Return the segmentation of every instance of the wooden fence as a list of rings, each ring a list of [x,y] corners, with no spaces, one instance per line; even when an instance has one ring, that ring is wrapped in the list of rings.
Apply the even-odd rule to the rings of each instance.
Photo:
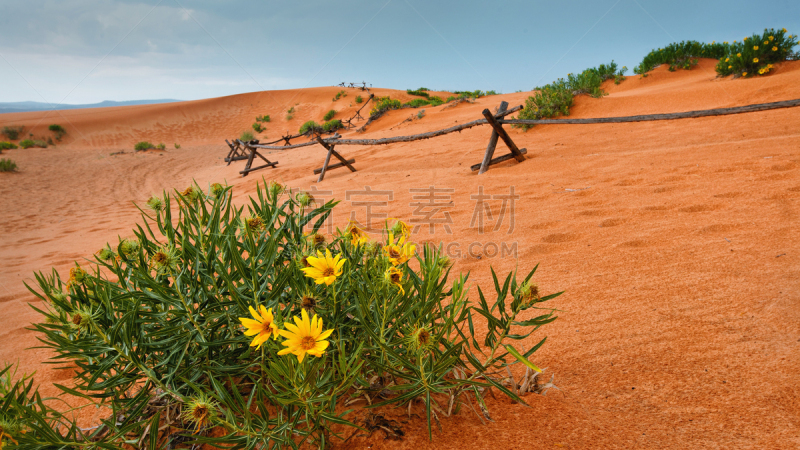
[[[318,181],[322,181],[327,170],[346,167],[355,172],[354,159],[347,159],[333,148],[338,145],[383,145],[428,139],[483,125],[489,125],[493,128],[483,161],[471,166],[471,170],[483,173],[492,165],[512,159],[523,162],[527,149],[519,149],[504,129],[502,125],[591,124],[624,123],[681,119],[728,115],[800,106],[800,99],[735,107],[672,113],[602,118],[568,119],[543,119],[535,120],[505,119],[506,116],[523,109],[522,105],[508,109],[508,103],[503,101],[495,114],[486,109],[482,111],[484,118],[447,128],[409,136],[398,136],[376,139],[341,139],[337,136],[325,139],[318,135],[311,141],[299,144],[279,146],[268,145],[281,140],[266,144],[248,143],[236,139],[236,144],[250,153],[245,171],[240,172],[244,177],[251,171],[266,167],[274,167],[278,162],[270,162],[258,153],[258,149],[271,150],[290,150],[320,144],[328,151],[322,168],[313,170],[315,174],[319,174]],[[493,158],[497,143],[502,139],[511,153]],[[250,165],[256,155],[269,163],[263,166],[251,169]],[[340,162],[336,164],[329,164],[331,156],[335,156]]]

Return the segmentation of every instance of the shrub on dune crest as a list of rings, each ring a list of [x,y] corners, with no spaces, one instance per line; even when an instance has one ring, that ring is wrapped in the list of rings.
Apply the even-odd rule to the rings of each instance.
[[[359,402],[407,408],[425,417],[429,435],[452,414],[472,412],[489,417],[483,397],[491,390],[524,402],[504,381],[507,367],[517,363],[538,372],[529,359],[545,340],[525,351],[517,342],[556,318],[542,303],[560,294],[542,296],[532,280],[536,267],[519,279],[515,271],[501,278],[492,271],[494,290],[490,296],[479,288],[474,302],[468,298],[467,275],[450,280],[452,264],[441,251],[429,246],[416,249],[404,223],[387,223],[384,235],[374,242],[353,224],[331,236],[322,236],[322,225],[336,204],[334,200],[311,208],[307,194],[299,195],[275,182],[257,185],[255,195],[240,207],[232,205],[230,187],[202,191],[197,184],[179,194],[158,196],[157,207],[142,212],[142,221],[126,244],[104,246],[90,264],[72,267],[67,281],[56,272],[36,274],[36,287],[30,290],[44,302],[31,304],[43,317],[34,327],[44,345],[74,370],[74,379],[60,390],[106,406],[108,418],[99,429],[80,432],[71,414],[59,414],[49,402],[35,401],[38,394],[30,383],[16,382],[0,406],[0,417],[18,426],[3,430],[21,448],[96,446],[110,449],[145,440],[165,449],[189,441],[200,446],[218,444],[246,448],[330,447],[332,439],[343,439],[342,426],[356,426],[346,405]],[[474,331],[479,316],[489,329]]]
[[[619,68],[613,60],[609,65],[603,64],[595,68],[589,68],[578,74],[568,74],[567,80],[562,78],[552,83],[536,89],[537,91],[526,100],[525,107],[518,115],[518,119],[529,120],[535,120],[555,117],[559,115],[569,115],[569,109],[573,104],[574,96],[584,94],[597,98],[607,94],[600,88],[603,82],[613,78],[617,83],[623,79],[628,67]],[[520,128],[529,129],[533,125],[516,125]]]
[[[2,150],[12,149],[16,149],[19,147],[18,146],[12,143],[8,142],[0,142],[0,152],[2,152]]]

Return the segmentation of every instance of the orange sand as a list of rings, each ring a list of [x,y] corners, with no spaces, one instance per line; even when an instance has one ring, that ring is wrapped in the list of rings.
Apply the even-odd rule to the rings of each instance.
[[[647,123],[539,126],[527,132],[510,131],[517,144],[529,150],[526,162],[500,164],[478,178],[468,167],[480,161],[490,132],[485,126],[431,140],[377,147],[340,147],[343,155],[356,158],[357,173],[334,169],[318,187],[344,200],[347,189],[394,190],[394,201],[377,211],[408,220],[414,217],[410,188],[453,188],[452,234],[420,232],[417,241],[459,242],[464,252],[470,242],[517,242],[519,259],[466,256],[457,260],[456,271],[471,271],[473,283],[491,291],[490,264],[501,273],[542,263],[536,279],[544,292],[568,291],[552,304],[563,310],[559,320],[541,330],[550,338],[533,360],[553,374],[562,392],[526,396],[530,408],[499,398],[488,402],[495,421],[484,426],[471,411],[445,420],[428,443],[421,409],[403,427],[408,434],[404,441],[384,441],[382,432],[339,446],[358,448],[470,448],[493,449],[570,448],[797,448],[800,443],[800,238],[797,224],[800,196],[800,108],[728,116]],[[23,371],[37,370],[39,382],[64,381],[70,377],[41,364],[49,355],[45,350],[23,350],[38,343],[26,326],[38,316],[26,304],[35,298],[22,286],[37,271],[56,267],[60,272],[119,236],[128,236],[139,215],[132,205],[163,189],[184,188],[191,182],[228,181],[241,203],[263,176],[304,190],[315,184],[314,168],[320,167],[325,153],[317,146],[270,154],[280,165],[240,179],[241,161],[226,167],[224,141],[249,128],[256,115],[271,114],[267,134],[272,140],[331,109],[346,109],[336,117],[347,117],[356,109],[354,88],[339,102],[330,101],[340,87],[254,93],[174,104],[0,115],[0,125],[26,124],[38,137],[49,123],[60,123],[70,132],[65,144],[45,149],[14,150],[3,152],[20,166],[20,174],[0,174],[0,305],[0,360],[20,361]],[[800,63],[782,63],[771,76],[745,80],[715,79],[712,61],[703,60],[695,70],[670,73],[663,66],[645,79],[630,77],[620,85],[607,84],[610,95],[601,99],[577,97],[573,118],[685,111],[800,98]],[[523,103],[527,92],[483,98],[454,108],[426,108],[425,118],[400,124],[416,110],[393,111],[370,126],[366,133],[344,132],[345,136],[380,137],[429,131],[480,118],[480,111],[506,100],[513,105]],[[513,234],[507,235],[508,220],[499,231],[481,234],[469,226],[479,185],[488,194],[505,194],[512,184],[518,194]],[[344,201],[333,214],[337,225],[345,224],[352,209],[363,219],[364,210]],[[138,140],[167,143],[167,152],[131,153]],[[374,89],[375,94],[412,98],[398,91]],[[298,113],[287,123],[284,111],[297,103]]]

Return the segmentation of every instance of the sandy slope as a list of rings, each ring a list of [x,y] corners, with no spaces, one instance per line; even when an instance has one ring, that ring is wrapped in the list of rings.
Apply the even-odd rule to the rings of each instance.
[[[485,126],[427,141],[378,147],[341,147],[343,154],[356,158],[358,171],[334,170],[317,187],[343,200],[333,219],[342,226],[353,210],[361,220],[365,210],[346,200],[346,190],[393,190],[393,201],[376,211],[409,220],[415,209],[409,188],[452,188],[452,235],[439,228],[433,236],[423,229],[416,240],[459,243],[463,253],[456,270],[471,271],[473,283],[490,288],[489,264],[502,272],[542,263],[536,280],[545,291],[567,290],[555,305],[564,311],[559,320],[543,329],[550,338],[534,360],[549,371],[562,391],[526,398],[532,409],[500,399],[489,401],[495,422],[484,425],[470,412],[446,420],[429,444],[419,416],[403,426],[410,435],[402,442],[384,441],[381,433],[349,442],[354,448],[790,448],[800,446],[800,232],[797,227],[800,189],[800,108],[731,116],[647,123],[539,126],[527,132],[511,131],[516,142],[530,151],[524,164],[506,163],[479,177],[469,172],[469,165],[480,161],[490,131]],[[271,114],[267,135],[274,137],[333,108],[350,110],[356,91],[335,103],[330,100],[339,88],[265,92],[175,104],[0,115],[0,124],[37,124],[35,135],[49,123],[60,123],[70,131],[68,144],[52,148],[7,151],[22,169],[19,174],[0,174],[0,305],[0,360],[20,360],[25,371],[38,369],[41,382],[69,378],[41,365],[48,352],[24,349],[36,344],[35,336],[23,328],[37,317],[25,303],[33,299],[21,283],[37,271],[54,266],[64,274],[70,264],[129,231],[138,216],[133,204],[162,189],[183,188],[194,178],[201,183],[228,180],[241,201],[263,176],[306,190],[316,184],[312,169],[320,166],[325,153],[316,146],[269,155],[280,162],[278,168],[240,179],[241,161],[225,167],[223,141],[248,128],[256,114]],[[573,118],[683,111],[800,98],[800,63],[784,63],[769,77],[745,80],[715,79],[712,61],[702,61],[698,69],[671,73],[660,67],[649,78],[630,77],[620,85],[608,84],[610,95],[601,99],[578,97]],[[363,136],[376,137],[418,133],[480,118],[480,111],[507,99],[512,105],[523,103],[527,93],[483,97],[475,105],[427,108],[424,119],[402,123],[413,111],[394,111],[373,124]],[[507,194],[511,185],[519,196],[510,235],[508,217],[497,232],[487,225],[484,234],[470,226],[479,186],[488,194]],[[466,254],[471,242],[517,244],[518,259]],[[142,139],[183,146],[163,153],[131,154],[132,144]],[[298,103],[294,121],[286,123],[285,111]],[[375,88],[377,95],[406,95]],[[491,200],[496,220],[501,201]],[[108,156],[124,148],[128,154]]]

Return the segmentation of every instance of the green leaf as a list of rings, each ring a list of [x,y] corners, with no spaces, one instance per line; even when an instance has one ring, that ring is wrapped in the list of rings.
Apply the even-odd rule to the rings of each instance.
[[[532,363],[515,349],[511,344],[503,345],[511,355],[528,367],[533,370],[540,373],[543,371]]]

